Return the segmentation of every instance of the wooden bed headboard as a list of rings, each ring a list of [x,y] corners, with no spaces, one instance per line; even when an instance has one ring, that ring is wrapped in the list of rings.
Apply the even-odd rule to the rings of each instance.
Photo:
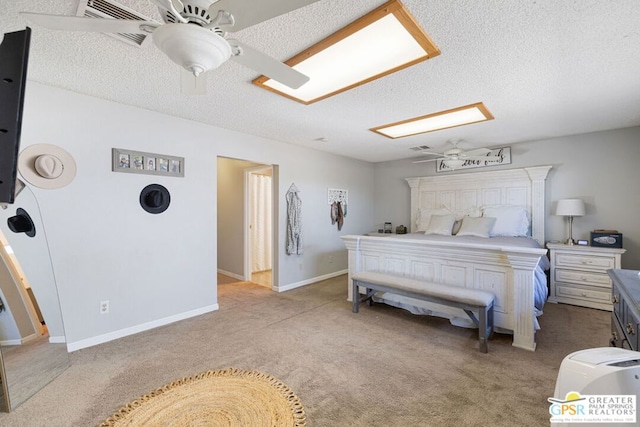
[[[423,177],[405,178],[411,188],[411,232],[416,231],[416,221],[418,209],[437,209],[445,207],[461,216],[465,214],[470,208],[495,205],[525,206],[530,214],[532,237],[544,247],[545,241],[545,181],[548,173],[552,166],[539,166],[526,168],[470,173],[458,173]]]

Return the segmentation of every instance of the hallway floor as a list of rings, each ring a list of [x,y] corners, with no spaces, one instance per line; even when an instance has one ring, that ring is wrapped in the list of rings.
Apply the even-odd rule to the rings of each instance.
[[[271,288],[272,284],[272,270],[264,270],[266,271],[257,272],[252,274],[251,282],[270,288]],[[227,284],[242,282],[242,281],[229,276],[218,273],[217,275],[218,285]]]

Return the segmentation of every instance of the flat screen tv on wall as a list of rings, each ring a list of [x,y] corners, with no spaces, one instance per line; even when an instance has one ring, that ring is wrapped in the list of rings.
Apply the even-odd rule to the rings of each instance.
[[[5,33],[0,44],[0,174],[0,203],[13,203],[15,198],[17,174],[17,163],[20,146],[20,141],[22,122],[22,116],[24,101],[31,30],[27,26],[25,30],[15,32]]]

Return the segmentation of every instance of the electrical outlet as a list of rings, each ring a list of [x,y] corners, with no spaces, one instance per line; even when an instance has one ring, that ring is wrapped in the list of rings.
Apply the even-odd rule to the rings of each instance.
[[[100,306],[99,310],[100,314],[108,314],[109,312],[109,300],[105,300],[100,302]]]
[[[328,258],[328,263],[331,264],[333,263],[333,255],[329,255]]]

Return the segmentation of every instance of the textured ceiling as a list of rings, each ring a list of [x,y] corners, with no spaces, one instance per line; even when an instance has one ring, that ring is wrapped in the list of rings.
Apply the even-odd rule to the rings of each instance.
[[[442,52],[440,56],[306,107],[249,83],[258,74],[231,61],[207,74],[207,96],[187,96],[180,93],[179,68],[151,44],[141,49],[102,34],[53,31],[33,26],[28,76],[32,81],[238,131],[373,162],[418,156],[408,148],[419,145],[441,148],[448,139],[464,139],[473,147],[491,147],[538,139],[640,125],[640,0],[627,0],[406,0],[402,1]],[[235,33],[234,37],[283,61],[382,4],[383,0],[321,0],[303,8]],[[493,121],[392,140],[371,132],[368,128],[481,101],[486,105],[495,117]],[[14,0],[1,2],[0,33],[25,29],[26,21],[18,15],[19,11],[75,15],[79,0]],[[118,0],[122,4],[156,20],[162,20],[151,0]]]

